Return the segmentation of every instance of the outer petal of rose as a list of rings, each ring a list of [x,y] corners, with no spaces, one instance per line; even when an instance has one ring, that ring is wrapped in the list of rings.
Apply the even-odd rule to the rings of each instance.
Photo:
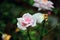
[[[42,9],[48,10],[53,10],[51,8],[53,7],[51,6],[46,6],[49,4],[47,4],[44,6],[43,4]]]
[[[32,15],[28,13],[26,13],[21,17],[23,18],[27,17],[31,17]]]
[[[21,27],[22,30],[26,30],[28,28],[25,27]]]
[[[47,2],[50,3],[52,6],[53,4],[53,2],[49,1]]]
[[[34,27],[36,26],[36,20],[37,19],[33,18],[34,21],[33,21],[31,26]]]
[[[40,0],[33,0],[36,2],[40,2]]]
[[[18,22],[20,22],[24,20],[23,18],[17,18]]]
[[[54,8],[54,6],[50,5],[49,6],[50,8]]]
[[[43,8],[38,8],[38,12],[39,11]]]
[[[47,7],[45,6],[49,7],[46,5],[48,5],[52,8],[54,7],[52,5],[54,4],[50,1],[48,1],[45,3],[41,2],[40,4],[45,4],[41,7]]]
[[[34,3],[33,6],[38,7],[40,7],[39,3]]]
[[[34,19],[35,17],[37,21],[37,23],[41,23],[44,19],[44,14],[38,13],[37,13],[33,15]]]
[[[25,20],[22,18],[17,18],[18,22],[17,25],[19,29],[26,30],[26,27],[24,27],[20,24],[23,24],[21,22]]]
[[[26,27],[22,27],[19,22],[18,24],[17,22],[17,25],[19,29],[26,30]]]
[[[41,5],[40,9],[46,9],[46,7],[47,9],[46,4],[42,3],[40,3],[40,7]]]
[[[52,9],[51,8],[49,8],[45,10],[49,10],[52,11]]]
[[[52,6],[53,4],[50,0],[47,4],[47,5]]]
[[[51,8],[46,6],[47,7],[45,7],[42,9],[51,10]]]
[[[24,27],[28,27],[32,25],[31,24],[28,24]]]
[[[37,22],[38,19],[38,14],[40,13],[35,13],[33,16],[34,20],[35,18]]]
[[[22,22],[27,23],[23,21],[25,20],[22,18],[17,18],[18,22],[22,28],[21,24],[22,25],[21,21]],[[24,26],[26,27],[30,26],[28,25]]]
[[[44,14],[39,14],[41,15],[37,15],[39,16],[38,19],[38,23],[41,23],[44,19]]]
[[[48,9],[48,7],[44,6],[42,6],[42,9]]]
[[[52,11],[52,8],[54,8],[52,5],[50,6],[45,6],[48,7],[44,9],[48,10]]]

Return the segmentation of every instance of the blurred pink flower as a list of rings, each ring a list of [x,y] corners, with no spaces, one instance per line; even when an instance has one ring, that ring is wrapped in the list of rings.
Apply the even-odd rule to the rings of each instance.
[[[34,0],[35,3],[32,5],[38,8],[38,11],[42,9],[47,10],[53,10],[50,8],[54,8],[52,5],[54,4],[50,1],[46,0]]]
[[[19,29],[26,30],[27,27],[32,26],[32,27],[36,26],[36,21],[31,14],[27,13],[25,14],[20,18],[17,18],[18,22],[17,25]]]

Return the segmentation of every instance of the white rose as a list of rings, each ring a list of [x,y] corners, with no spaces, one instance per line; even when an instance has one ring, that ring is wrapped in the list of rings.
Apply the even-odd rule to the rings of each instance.
[[[42,22],[44,19],[44,14],[40,13],[36,13],[32,16],[36,19],[37,23],[42,23]]]

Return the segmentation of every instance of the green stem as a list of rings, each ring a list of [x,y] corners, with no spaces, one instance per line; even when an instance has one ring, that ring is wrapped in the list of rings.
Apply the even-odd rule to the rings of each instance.
[[[43,36],[42,38],[42,28],[41,28],[39,33],[40,35],[40,40],[42,40]]]
[[[29,32],[29,26],[27,29],[27,34],[29,38],[29,40],[31,40],[31,38]]]
[[[44,39],[43,38],[42,33],[43,35],[43,27],[45,27],[45,21],[44,19],[42,26],[39,31],[40,36],[40,40]]]

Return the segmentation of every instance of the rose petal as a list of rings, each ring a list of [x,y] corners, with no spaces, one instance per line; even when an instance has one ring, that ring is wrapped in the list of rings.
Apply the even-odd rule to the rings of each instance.
[[[38,12],[39,11],[43,8],[38,8]]]
[[[36,17],[37,23],[41,23],[44,19],[44,15],[40,13],[35,13],[33,16],[35,19]]]
[[[32,19],[32,15],[28,13],[24,14],[22,18],[23,18],[25,23],[27,24],[33,21]]]
[[[32,27],[35,27],[36,25],[36,19],[34,18],[33,17],[34,21],[32,23]]]
[[[24,30],[26,30],[26,27],[24,27],[18,23],[17,24],[18,28]]]
[[[28,13],[26,13],[21,17],[23,18],[28,17],[32,17],[32,15]]]
[[[36,2],[40,2],[40,0],[33,0]]]
[[[39,3],[34,3],[33,6],[38,7],[40,7]]]

